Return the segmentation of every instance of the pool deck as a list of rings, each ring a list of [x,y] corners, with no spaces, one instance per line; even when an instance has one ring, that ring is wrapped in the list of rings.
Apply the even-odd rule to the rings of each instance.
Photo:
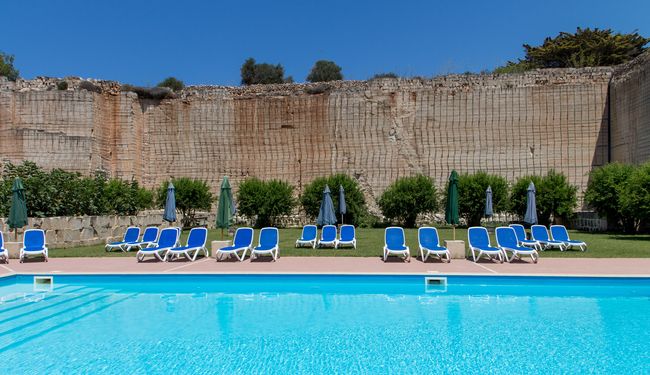
[[[202,274],[241,273],[251,274],[262,273],[356,274],[438,274],[515,275],[601,276],[641,276],[650,277],[650,258],[542,258],[537,265],[525,261],[500,264],[488,261],[476,263],[464,259],[453,260],[450,264],[442,263],[436,260],[424,263],[417,259],[407,263],[396,258],[384,263],[379,257],[282,257],[276,263],[265,259],[251,262],[247,258],[244,262],[226,261],[216,263],[213,258],[200,259],[195,262],[181,261],[170,262],[146,261],[138,264],[134,257],[107,257],[105,258],[51,258],[48,263],[35,259],[22,264],[12,258],[9,264],[0,264],[0,276],[15,274],[171,274],[198,273]]]

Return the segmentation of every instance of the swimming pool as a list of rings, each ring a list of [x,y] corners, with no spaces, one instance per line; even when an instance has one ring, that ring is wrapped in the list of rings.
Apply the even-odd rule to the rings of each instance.
[[[0,278],[0,373],[109,373],[116,374],[139,373],[443,373],[489,372],[498,373],[649,373],[650,356],[647,346],[650,341],[650,278],[597,278],[453,276],[425,283],[425,275],[114,275],[54,275],[52,292],[47,285],[34,285],[34,276],[19,275]]]

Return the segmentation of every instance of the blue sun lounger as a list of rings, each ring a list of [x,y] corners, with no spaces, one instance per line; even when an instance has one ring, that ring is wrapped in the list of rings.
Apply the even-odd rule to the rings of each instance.
[[[117,248],[124,252],[127,251],[125,247],[130,244],[138,241],[140,234],[140,228],[131,226],[127,228],[123,237],[122,241],[108,243],[105,247],[105,251],[110,251]]]
[[[537,241],[541,245],[541,249],[544,250],[551,248],[558,248],[562,251],[564,251],[566,247],[563,242],[550,239],[549,234],[546,227],[542,225],[532,225],[531,230],[531,235],[533,240]]]
[[[410,262],[410,251],[409,247],[405,243],[405,237],[403,228],[399,227],[389,227],[385,229],[385,244],[383,250],[383,258],[384,262],[387,260],[388,256],[393,255],[401,256],[408,262]]]
[[[336,226],[332,225],[326,225],[322,227],[321,236],[318,242],[318,247],[323,247],[327,246],[337,248],[337,230]]]
[[[527,239],[527,238],[524,226],[520,224],[510,224],[509,226],[513,228],[515,231],[516,236],[520,246],[531,247],[541,251],[541,246],[539,242],[531,239]]]
[[[315,249],[317,241],[317,229],[316,225],[305,225],[302,230],[301,239],[296,240],[295,247],[301,247],[306,245]]]
[[[9,257],[7,249],[4,246],[4,238],[2,232],[0,232],[0,259],[1,259],[6,263],[8,264],[8,261]]]
[[[256,259],[260,255],[271,255],[274,261],[278,260],[279,254],[279,233],[277,228],[273,227],[266,227],[261,229],[259,236],[259,242],[258,246],[254,247],[251,252],[251,260]]]
[[[229,256],[234,255],[240,262],[244,260],[246,255],[246,252],[252,248],[254,233],[253,229],[248,227],[240,227],[235,232],[232,246],[229,246],[218,249],[215,254],[216,261],[219,261],[222,255],[225,254]],[[240,251],[243,254],[239,255]]]
[[[141,241],[131,242],[124,246],[125,251],[130,251],[135,248],[140,249],[155,243],[158,237],[159,231],[159,227],[147,227],[145,230]]]
[[[504,260],[504,255],[501,249],[496,247],[491,246],[488,232],[485,227],[470,227],[468,230],[468,238],[469,246],[474,262],[476,262],[483,256],[484,256],[491,260],[499,260],[502,264]]]
[[[149,245],[148,247],[140,249],[136,255],[137,262],[142,262],[146,256],[153,256],[162,262],[166,252],[177,245],[180,231],[179,228],[173,227],[163,228],[157,242]]]
[[[352,225],[342,225],[340,229],[340,237],[337,241],[336,248],[340,248],[343,246],[351,246],[356,250],[356,238],[355,227]]]
[[[166,261],[180,258],[181,254],[191,261],[195,261],[199,253],[202,252],[207,257],[209,256],[209,252],[206,247],[208,228],[201,227],[197,227],[191,229],[185,246],[175,247],[170,249],[165,253],[164,260]]]
[[[422,261],[425,262],[430,255],[435,255],[442,261],[450,262],[450,251],[445,247],[440,246],[438,233],[436,228],[432,227],[422,227],[418,229],[418,240]]]
[[[551,235],[553,240],[562,242],[565,246],[566,249],[570,249],[574,247],[578,247],[582,251],[586,251],[587,245],[585,242],[577,240],[570,240],[568,232],[565,226],[561,225],[553,225],[550,227]]]
[[[45,234],[44,230],[38,229],[26,229],[23,235],[23,246],[20,250],[19,258],[21,264],[28,256],[37,255],[42,255],[45,261],[48,262],[48,249],[46,245]]]
[[[516,257],[521,260],[521,255],[530,255],[533,262],[538,263],[539,255],[536,249],[522,246],[520,245],[514,227],[497,227],[495,233],[496,235],[497,245],[502,251],[505,256],[507,261],[510,262]],[[508,251],[513,255],[508,259]]]

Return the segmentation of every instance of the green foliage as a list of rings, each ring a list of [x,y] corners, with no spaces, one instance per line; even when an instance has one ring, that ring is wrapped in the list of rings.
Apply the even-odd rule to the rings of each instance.
[[[196,210],[210,211],[214,199],[206,182],[202,180],[185,177],[171,179],[175,189],[176,208],[181,214],[181,224],[184,228],[196,226],[197,222],[196,217]],[[168,182],[163,182],[158,189],[157,194],[157,200],[159,208],[164,208],[166,202]]]
[[[633,166],[617,163],[612,163],[595,169],[590,172],[590,179],[584,196],[585,202],[598,212],[599,216],[607,218],[609,226],[622,228],[626,232],[634,232],[638,225],[638,220],[635,209],[630,210],[626,209],[624,202],[630,177],[635,170]]]
[[[418,175],[413,177],[407,177],[401,178],[396,181],[383,193],[378,201],[379,206],[384,216],[390,220],[397,220],[403,223],[407,227],[414,227],[416,219],[418,214],[437,211],[438,207],[438,199],[437,192],[432,179],[422,175]]]
[[[241,67],[241,82],[243,85],[264,84],[277,84],[285,82],[284,73],[284,69],[281,64],[275,65],[264,63],[256,63],[254,58],[248,58]]]
[[[180,91],[185,87],[184,82],[174,77],[169,77],[158,83],[157,87],[165,87],[170,89],[173,91]]]
[[[87,91],[96,93],[100,94],[102,93],[102,89],[98,86],[89,81],[83,81],[79,84],[79,88]]]
[[[514,214],[522,215],[526,212],[527,196],[527,190],[528,186],[531,181],[535,184],[536,192],[536,203],[539,223],[543,225],[551,224],[551,218],[555,219],[560,217],[566,219],[572,216],[577,204],[577,188],[569,184],[567,178],[563,174],[550,170],[546,176],[525,176],[517,180],[511,190],[510,203],[509,211]]]
[[[467,222],[468,226],[476,226],[480,225],[480,220],[484,216],[485,208],[486,196],[485,192],[490,185],[492,192],[493,210],[495,213],[507,210],[508,184],[504,177],[489,174],[480,171],[473,174],[464,174],[459,176],[458,186],[459,200],[459,213]]]
[[[170,88],[166,87],[145,87],[135,86],[128,84],[123,84],[121,87],[121,91],[126,92],[133,92],[137,94],[139,99],[150,99],[155,100],[172,99],[177,97]]]
[[[260,227],[272,225],[277,225],[277,221],[278,217],[291,214],[296,202],[293,197],[293,187],[286,182],[278,180],[263,181],[256,178],[248,178],[240,183],[238,193],[238,211],[243,215],[252,219],[256,218],[256,226]]]
[[[574,34],[562,32],[554,38],[547,37],[541,46],[532,46],[524,43],[524,48],[526,53],[525,58],[515,62],[508,62],[505,66],[495,69],[495,73],[519,72],[537,68],[555,68],[601,66],[611,66],[627,62],[644,52],[646,43],[650,42],[650,38],[644,38],[636,32],[628,34],[615,33],[610,29],[600,30],[602,29],[578,28]]]
[[[622,206],[624,215],[633,215],[645,223],[650,222],[650,162],[647,162],[634,169],[629,177],[628,182],[624,185],[623,189]]]
[[[68,84],[67,82],[62,80],[57,83],[57,89],[63,91],[67,90],[68,88]]]
[[[0,76],[4,76],[11,81],[15,81],[19,76],[19,72],[14,66],[14,56],[10,55],[0,52]]]
[[[151,200],[141,199],[137,196],[152,194],[141,187],[134,181],[130,183],[116,179],[108,180],[104,174],[98,173],[93,177],[85,177],[78,173],[57,169],[47,172],[32,162],[26,161],[19,165],[8,163],[4,165],[0,187],[0,207],[3,215],[7,215],[11,204],[11,187],[16,177],[21,177],[24,185],[29,217],[37,217],[114,214],[121,215],[132,215],[151,206]]]
[[[342,68],[332,61],[326,60],[320,60],[315,63],[306,79],[307,81],[312,82],[322,82],[338,80],[342,80],[343,76],[341,72]]]
[[[378,73],[374,75],[371,79],[394,78],[395,79],[400,77],[395,73],[391,72],[387,72],[385,73]]]
[[[300,202],[307,215],[313,219],[317,218],[319,211],[325,186],[328,185],[332,191],[331,195],[338,221],[341,217],[338,211],[339,197],[339,186],[342,185],[345,191],[345,197],[347,212],[343,217],[344,223],[360,226],[363,217],[367,220],[368,225],[371,225],[373,218],[369,217],[365,217],[367,214],[365,199],[356,180],[345,174],[335,174],[327,177],[317,178],[310,182],[305,188],[300,198]]]

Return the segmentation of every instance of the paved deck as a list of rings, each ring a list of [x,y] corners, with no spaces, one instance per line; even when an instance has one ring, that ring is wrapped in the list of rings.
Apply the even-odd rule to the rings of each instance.
[[[0,265],[0,275],[15,273],[87,273],[96,274],[109,273],[113,274],[162,273],[339,273],[426,273],[500,275],[581,275],[650,276],[650,258],[641,259],[629,258],[543,258],[536,264],[521,262],[499,264],[488,261],[481,262],[477,264],[467,260],[454,260],[449,264],[444,264],[437,261],[424,263],[415,259],[408,263],[395,259],[385,263],[378,257],[361,258],[357,257],[283,257],[276,262],[266,260],[237,262],[232,261],[216,262],[213,258],[201,259],[195,262],[179,261],[166,263],[151,260],[139,264],[133,257],[112,257],[110,258],[52,258],[47,263],[36,259],[22,264],[12,259],[10,263]]]

